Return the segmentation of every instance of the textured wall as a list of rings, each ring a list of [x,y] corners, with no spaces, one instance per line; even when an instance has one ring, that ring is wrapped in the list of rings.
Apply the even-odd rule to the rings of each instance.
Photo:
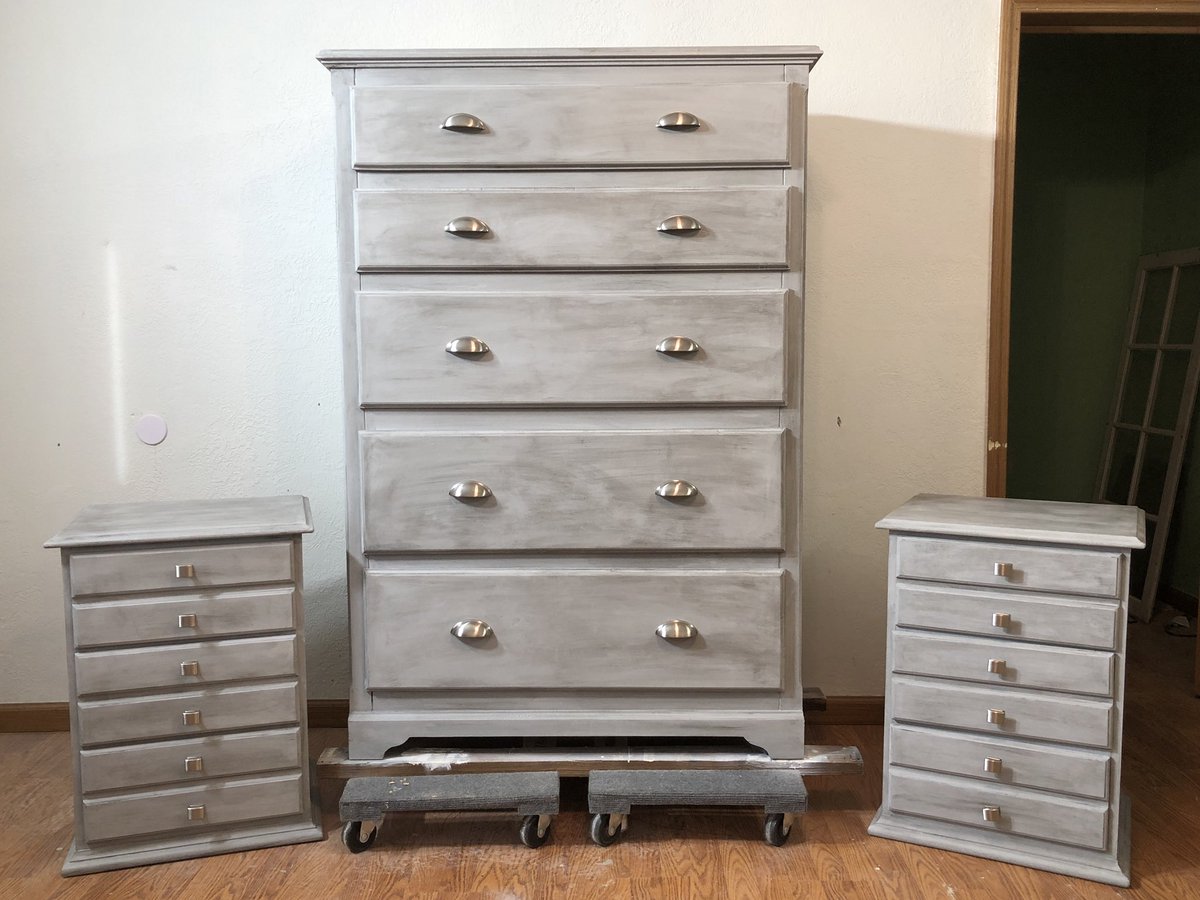
[[[180,2],[81,3],[0,1],[0,322],[0,379],[5,419],[0,451],[0,702],[60,700],[66,696],[58,559],[39,545],[87,502],[294,492],[311,497],[317,532],[305,541],[311,697],[344,697],[346,674],[339,379],[334,251],[332,115],[327,73],[312,57],[321,48],[819,44],[827,53],[814,73],[811,97],[805,443],[805,677],[832,694],[868,694],[882,691],[885,542],[871,527],[877,518],[918,490],[979,493],[983,486],[987,297],[998,2],[804,0],[491,0]],[[147,410],[165,415],[171,434],[158,448],[139,444],[131,426]]]

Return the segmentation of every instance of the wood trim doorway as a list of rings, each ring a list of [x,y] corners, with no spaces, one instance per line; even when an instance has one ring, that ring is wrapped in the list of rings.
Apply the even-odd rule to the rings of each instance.
[[[1006,497],[1012,241],[1017,101],[1020,42],[1021,33],[1200,33],[1200,0],[1158,0],[1152,7],[1143,0],[1062,0],[1053,3],[1034,0],[1002,0],[998,76],[998,101],[993,210],[991,290],[989,328],[986,469],[987,496]]]

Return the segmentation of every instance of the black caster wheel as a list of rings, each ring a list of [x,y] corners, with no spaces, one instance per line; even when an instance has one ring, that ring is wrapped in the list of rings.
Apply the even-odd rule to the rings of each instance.
[[[547,823],[545,831],[539,835],[539,816],[535,815],[524,816],[520,829],[520,838],[526,847],[537,849],[542,846],[548,840],[551,824]]]
[[[611,818],[610,814],[597,813],[591,818],[590,833],[591,839],[598,845],[606,847],[615,843],[620,835],[621,831],[619,827],[614,831],[610,831],[610,824]]]
[[[361,821],[350,821],[345,824],[342,830],[342,842],[351,853],[360,853],[370,848],[376,839],[378,828],[373,829],[367,838],[362,838]]]
[[[785,815],[780,813],[766,815],[764,830],[764,838],[767,843],[776,847],[781,847],[786,843],[790,832],[790,827],[785,828]]]

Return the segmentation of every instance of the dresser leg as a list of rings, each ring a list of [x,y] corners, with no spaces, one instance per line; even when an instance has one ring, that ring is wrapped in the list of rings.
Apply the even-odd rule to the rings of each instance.
[[[762,726],[744,732],[743,736],[750,743],[762,748],[772,759],[779,760],[802,759],[805,755],[804,732],[802,721],[795,723],[784,723],[772,726]]]

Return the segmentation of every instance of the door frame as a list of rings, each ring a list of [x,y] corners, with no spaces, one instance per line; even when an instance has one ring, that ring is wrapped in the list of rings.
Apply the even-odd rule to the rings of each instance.
[[[1017,100],[1020,41],[1021,33],[1155,33],[1200,34],[1200,0],[1158,0],[1151,6],[1142,0],[1058,0],[1044,3],[1037,0],[1001,0],[1001,10],[993,210],[989,328],[986,459],[986,494],[991,497],[1006,497],[1006,473],[1007,469],[1012,246]]]

